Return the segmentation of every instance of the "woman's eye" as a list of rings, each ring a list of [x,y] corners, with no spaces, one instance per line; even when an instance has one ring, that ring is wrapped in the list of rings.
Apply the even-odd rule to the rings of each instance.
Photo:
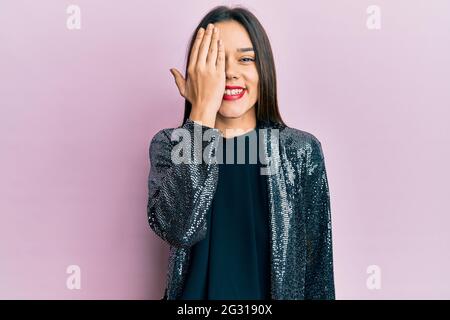
[[[243,60],[247,59],[249,61],[256,61],[252,58],[244,58],[240,59]]]

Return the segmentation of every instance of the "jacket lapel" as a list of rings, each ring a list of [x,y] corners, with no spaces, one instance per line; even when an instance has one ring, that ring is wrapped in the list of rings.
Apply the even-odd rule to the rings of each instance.
[[[264,163],[267,169],[265,172],[267,178],[268,196],[270,213],[271,265],[271,295],[273,299],[282,297],[286,286],[293,285],[286,282],[286,274],[287,270],[286,266],[287,256],[289,254],[286,240],[289,236],[290,226],[292,215],[292,206],[285,207],[290,202],[287,198],[287,189],[286,182],[284,178],[285,174],[283,166],[281,164],[285,155],[280,146],[280,134],[285,127],[277,123],[268,122],[261,123],[261,127],[265,129],[260,131],[263,137],[264,145],[263,151]]]

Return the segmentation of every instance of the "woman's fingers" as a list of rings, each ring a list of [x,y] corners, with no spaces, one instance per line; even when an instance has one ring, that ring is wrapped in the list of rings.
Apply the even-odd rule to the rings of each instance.
[[[182,97],[185,97],[185,90],[186,82],[182,75],[177,69],[173,68],[169,70],[171,71],[171,72],[174,77],[176,84]]]
[[[223,73],[225,72],[225,53],[223,41],[220,38],[218,41],[217,59],[216,66],[217,70]]]
[[[197,66],[205,66],[206,64],[206,60],[210,46],[211,38],[212,34],[212,30],[214,26],[211,22],[207,27],[206,32],[204,36],[201,44],[199,50],[197,62]]]
[[[217,57],[218,45],[217,43],[219,39],[219,32],[218,28],[214,27],[210,46],[209,51],[207,58],[206,63],[211,66],[215,66],[216,65]]]
[[[188,69],[193,71],[195,68],[196,63],[197,61],[199,48],[203,38],[205,32],[204,28],[199,28],[197,32],[197,35],[192,48],[189,64]]]

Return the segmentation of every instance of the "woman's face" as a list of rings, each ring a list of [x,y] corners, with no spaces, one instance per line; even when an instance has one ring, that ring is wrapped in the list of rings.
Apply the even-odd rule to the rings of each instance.
[[[219,37],[223,42],[225,51],[225,64],[226,86],[236,86],[245,88],[242,98],[227,100],[225,96],[218,111],[221,117],[230,118],[239,118],[251,109],[257,101],[258,95],[258,84],[259,78],[255,61],[255,53],[249,35],[243,26],[237,22],[233,21],[224,21],[213,24],[220,30]]]

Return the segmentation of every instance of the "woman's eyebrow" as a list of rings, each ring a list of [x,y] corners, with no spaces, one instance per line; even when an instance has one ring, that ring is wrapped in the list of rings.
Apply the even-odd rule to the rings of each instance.
[[[254,51],[252,47],[249,47],[245,48],[238,48],[237,51],[239,52]]]

